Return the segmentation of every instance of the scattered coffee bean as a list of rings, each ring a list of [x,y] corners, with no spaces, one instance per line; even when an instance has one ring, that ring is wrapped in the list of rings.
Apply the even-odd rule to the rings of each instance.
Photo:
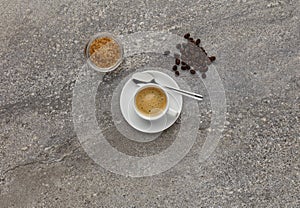
[[[187,39],[190,37],[190,34],[188,33],[184,35],[184,38]]]
[[[207,66],[203,66],[201,67],[200,68],[200,72],[207,72],[208,71],[208,67]]]
[[[167,55],[166,56],[170,54],[170,51],[165,51],[163,55]]]
[[[175,60],[176,59],[180,59],[180,55],[176,53],[174,55]]]
[[[196,69],[200,71],[202,78],[205,79],[207,75],[205,74],[208,70],[208,65],[212,63],[212,62],[216,60],[216,56],[212,56],[208,57],[207,53],[203,47],[200,47],[201,41],[198,37],[198,39],[193,39],[190,34],[191,33],[188,33],[184,35],[184,37],[187,41],[186,43],[177,44],[176,47],[180,53],[181,54],[175,54],[174,52],[175,61],[175,65],[173,67],[176,76],[179,76],[179,70],[178,72],[179,66],[181,70],[189,70],[191,74],[196,74]],[[189,65],[186,64],[188,63]]]
[[[215,56],[211,56],[210,58],[209,56],[210,61],[212,62],[216,60],[216,57]]]

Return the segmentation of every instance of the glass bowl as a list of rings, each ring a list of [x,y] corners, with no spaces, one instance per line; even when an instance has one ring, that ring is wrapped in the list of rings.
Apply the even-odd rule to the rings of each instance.
[[[113,35],[107,32],[101,32],[103,33],[98,33],[94,35],[91,37],[86,45],[84,53],[87,60],[88,65],[94,69],[95,70],[101,72],[109,72],[114,70],[122,63],[124,55],[123,47],[119,39]],[[92,53],[91,55],[91,51],[95,51]],[[109,63],[110,60],[113,63]],[[95,45],[98,43],[98,46]],[[99,46],[100,43],[100,48]]]

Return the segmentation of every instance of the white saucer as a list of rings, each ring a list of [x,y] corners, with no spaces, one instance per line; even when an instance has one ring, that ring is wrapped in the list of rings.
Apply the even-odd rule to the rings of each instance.
[[[134,128],[139,131],[146,133],[156,133],[161,132],[165,130],[171,126],[178,118],[182,109],[182,96],[179,94],[170,90],[168,91],[170,100],[169,103],[170,108],[175,109],[178,113],[176,117],[171,115],[166,114],[166,115],[159,119],[154,121],[149,121],[145,120],[138,116],[134,110],[134,92],[140,87],[134,83],[130,78],[124,86],[121,93],[120,100],[120,105],[121,111],[126,121]],[[156,80],[161,84],[177,88],[179,88],[178,84],[168,75],[164,73],[157,71],[149,70],[142,73],[151,73]]]

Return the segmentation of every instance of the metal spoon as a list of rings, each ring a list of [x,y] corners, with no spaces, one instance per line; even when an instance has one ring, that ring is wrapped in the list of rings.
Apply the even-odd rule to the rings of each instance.
[[[176,92],[182,95],[195,99],[200,101],[203,100],[203,96],[192,92],[187,91],[180,89],[175,88],[168,86],[159,84],[155,79],[150,73],[146,73],[138,72],[140,73],[135,73],[132,77],[132,79],[135,84],[146,84],[151,83],[156,84],[162,87]]]

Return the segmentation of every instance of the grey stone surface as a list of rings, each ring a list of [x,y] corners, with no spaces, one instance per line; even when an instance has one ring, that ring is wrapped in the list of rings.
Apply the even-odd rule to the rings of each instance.
[[[297,0],[276,0],[260,1],[256,0],[182,1],[130,1],[126,0],[114,1],[39,1],[3,0],[1,4],[0,39],[1,72],[0,85],[0,207],[202,207],[300,207],[300,175],[299,94],[300,90],[299,15],[300,6]],[[221,141],[213,155],[207,160],[203,162],[198,161],[199,151],[204,141],[198,140],[184,159],[173,168],[159,175],[142,178],[132,178],[113,174],[99,166],[91,160],[80,145],[73,127],[71,111],[74,84],[84,62],[83,49],[87,39],[97,31],[108,31],[120,35],[143,31],[161,31],[182,35],[187,32],[201,38],[203,46],[209,54],[216,55],[217,60],[214,64],[219,70],[226,92],[228,109],[226,126]],[[119,70],[126,70],[152,60],[142,55],[128,58]],[[199,134],[204,137],[209,129],[208,108],[204,112]]]

